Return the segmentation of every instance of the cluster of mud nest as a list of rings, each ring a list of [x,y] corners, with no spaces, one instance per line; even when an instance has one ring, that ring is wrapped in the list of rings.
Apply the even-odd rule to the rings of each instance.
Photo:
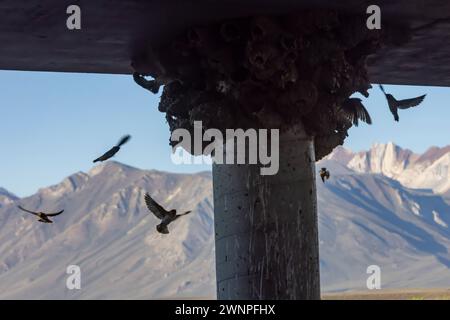
[[[215,128],[222,130],[229,128],[278,128],[281,132],[301,123],[309,136],[314,137],[317,160],[329,153],[336,146],[342,144],[347,135],[347,131],[358,119],[357,106],[349,102],[349,97],[356,91],[367,97],[370,84],[366,69],[366,58],[380,47],[384,37],[383,30],[369,30],[366,26],[367,16],[350,16],[321,11],[317,12],[304,12],[293,16],[248,18],[232,20],[203,27],[191,28],[182,35],[163,46],[149,50],[134,58],[132,66],[141,74],[152,76],[155,80],[147,81],[146,87],[156,93],[160,85],[164,86],[158,110],[165,113],[170,129],[184,128],[193,132],[193,121],[202,121],[204,129]]]

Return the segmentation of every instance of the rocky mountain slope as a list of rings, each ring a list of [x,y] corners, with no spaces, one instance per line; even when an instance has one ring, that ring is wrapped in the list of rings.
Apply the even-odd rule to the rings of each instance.
[[[337,148],[325,159],[336,161],[354,171],[362,173],[378,173],[398,181],[405,186],[412,188],[424,188],[431,189],[437,193],[447,193],[450,189],[450,146],[442,148],[432,147],[422,154],[416,154],[407,149],[403,149],[391,142],[387,144],[376,144],[368,151],[354,153],[342,147]]]
[[[0,299],[8,298],[145,298],[201,294],[207,296],[214,295],[213,241],[212,203],[209,172],[192,175],[178,175],[152,171],[143,171],[112,162],[95,168],[91,172],[74,174],[57,185],[39,190],[35,195],[16,202],[28,208],[52,211],[64,208],[65,212],[56,218],[53,225],[37,223],[35,217],[17,210],[15,204],[0,208]],[[146,191],[151,192],[155,199],[171,208],[194,209],[193,213],[175,222],[170,228],[171,234],[164,236],[156,232],[155,227],[158,221],[146,208],[143,198]],[[65,285],[66,267],[72,264],[79,265],[82,273],[82,290],[68,291]]]
[[[0,188],[0,208],[6,205],[11,204],[16,200],[18,200],[18,197],[17,197],[13,194],[9,192],[5,189],[4,188]]]
[[[41,189],[34,196],[19,199],[4,189],[0,189],[0,299],[21,298],[90,299],[136,299],[215,296],[214,271],[214,242],[211,173],[187,175],[141,170],[114,162],[96,166],[88,173],[79,172],[63,180],[60,184]],[[318,197],[321,271],[323,291],[365,289],[367,267],[374,264],[380,266],[382,273],[382,288],[450,287],[450,207],[446,199],[449,168],[449,153],[446,148],[433,148],[421,156],[389,144],[374,146],[369,152],[353,153],[340,147],[317,165],[331,169],[331,179],[324,184],[318,179]],[[143,197],[147,190],[165,206],[182,210],[194,209],[193,213],[177,221],[169,227],[171,233],[165,237],[154,230],[158,220],[146,210]],[[54,210],[65,209],[52,225],[37,223],[34,217],[16,209],[18,203],[31,209]],[[80,265],[82,275],[82,290],[66,290],[66,267],[72,264]]]

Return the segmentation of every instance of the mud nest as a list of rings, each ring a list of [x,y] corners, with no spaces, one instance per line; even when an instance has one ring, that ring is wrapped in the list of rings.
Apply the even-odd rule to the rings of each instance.
[[[203,121],[203,129],[214,128],[222,130],[229,128],[278,128],[281,132],[297,124],[302,124],[307,134],[314,137],[317,161],[343,142],[351,125],[358,124],[358,119],[371,123],[360,115],[362,104],[348,98],[356,91],[367,97],[370,85],[366,68],[366,58],[380,47],[385,37],[384,30],[369,30],[366,26],[366,16],[351,16],[321,11],[317,12],[305,12],[292,16],[244,18],[190,29],[177,38],[158,48],[149,49],[133,59],[133,66],[140,74],[151,76],[155,79],[147,82],[146,87],[155,93],[164,84],[159,107],[160,111],[165,113],[171,131],[181,127],[193,132],[193,121]]]

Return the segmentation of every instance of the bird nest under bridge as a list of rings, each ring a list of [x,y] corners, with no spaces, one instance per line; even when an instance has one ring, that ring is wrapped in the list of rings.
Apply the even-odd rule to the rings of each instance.
[[[350,16],[331,11],[308,11],[290,16],[242,18],[205,26],[191,28],[178,37],[157,48],[150,48],[134,57],[132,65],[136,71],[135,81],[156,94],[160,86],[164,86],[158,110],[165,113],[171,131],[181,127],[193,133],[195,121],[202,121],[204,129],[215,128],[222,130],[230,128],[276,128],[282,131],[301,124],[308,136],[314,137],[316,159],[320,159],[344,142],[349,128],[360,120],[371,123],[370,117],[360,99],[350,98],[353,93],[358,92],[367,97],[370,84],[366,68],[366,57],[377,50],[388,37],[388,29],[370,30],[366,27],[366,16]],[[144,76],[152,76],[155,80],[146,80]]]

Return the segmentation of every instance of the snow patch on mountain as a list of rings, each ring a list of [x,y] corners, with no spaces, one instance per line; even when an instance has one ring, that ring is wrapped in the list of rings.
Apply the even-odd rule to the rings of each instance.
[[[419,216],[421,215],[420,212],[420,205],[414,202],[412,202],[411,206],[411,210],[415,215]]]
[[[422,154],[416,154],[407,149],[403,149],[391,142],[385,144],[377,143],[372,146],[370,150],[356,153],[343,147],[338,147],[329,155],[324,159],[334,163],[338,163],[353,172],[361,173],[380,174],[400,182],[404,186],[417,189],[432,189],[435,193],[444,194],[450,190],[450,146],[442,148],[432,147]],[[338,171],[343,171],[340,167]]]
[[[449,227],[448,226],[447,223],[446,223],[441,219],[439,214],[438,212],[433,210],[432,212],[433,216],[433,220],[438,224],[445,228]]]

